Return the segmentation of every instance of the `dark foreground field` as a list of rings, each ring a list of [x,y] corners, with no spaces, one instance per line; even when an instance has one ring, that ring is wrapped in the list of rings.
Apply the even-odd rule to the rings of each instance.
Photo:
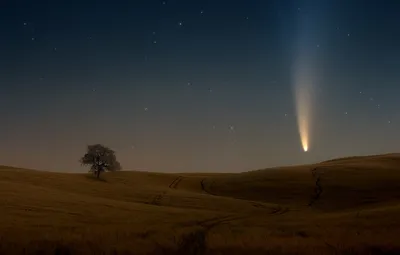
[[[84,174],[62,174],[0,167],[0,254],[308,254],[400,254],[400,155],[393,155],[340,159],[313,165],[269,169],[236,174],[169,174],[138,172],[118,172],[104,174],[102,182]]]

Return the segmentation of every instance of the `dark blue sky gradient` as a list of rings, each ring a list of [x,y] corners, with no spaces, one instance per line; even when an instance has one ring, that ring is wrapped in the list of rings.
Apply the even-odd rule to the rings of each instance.
[[[102,143],[116,150],[118,158],[125,169],[157,171],[208,171],[235,172],[275,166],[316,162],[336,157],[394,152],[400,149],[400,105],[398,99],[400,92],[400,2],[372,0],[358,1],[258,1],[254,0],[226,1],[144,1],[0,1],[0,120],[0,164],[60,171],[85,171],[77,163],[87,144]],[[302,152],[297,127],[292,90],[292,68],[300,44],[318,59],[314,72],[319,77],[316,85],[315,118],[311,124],[313,145],[308,153]]]

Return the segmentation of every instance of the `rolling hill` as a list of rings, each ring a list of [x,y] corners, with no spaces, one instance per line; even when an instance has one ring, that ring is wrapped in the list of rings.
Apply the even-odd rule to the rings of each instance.
[[[227,254],[398,254],[400,250],[400,154],[345,158],[303,166],[274,168],[234,174],[168,174],[147,172],[123,171],[104,174],[102,180],[97,180],[86,174],[53,173],[0,166],[0,254]]]

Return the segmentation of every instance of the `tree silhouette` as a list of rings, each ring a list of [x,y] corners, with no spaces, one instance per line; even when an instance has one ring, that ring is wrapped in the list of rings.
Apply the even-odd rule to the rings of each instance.
[[[87,152],[80,160],[81,165],[92,165],[89,171],[93,173],[98,179],[101,172],[108,171],[116,171],[121,170],[121,165],[116,159],[115,152],[109,148],[100,144],[93,145],[87,145]]]

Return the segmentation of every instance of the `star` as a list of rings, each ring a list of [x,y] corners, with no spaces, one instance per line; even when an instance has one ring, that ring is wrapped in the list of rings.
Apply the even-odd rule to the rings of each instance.
[[[190,86],[193,84],[190,82],[188,82],[187,85]]]
[[[317,45],[318,49],[320,46],[318,43]]]
[[[56,47],[52,50],[57,51],[57,48]]]
[[[201,9],[200,14],[203,14],[205,12],[202,10]]]
[[[229,128],[232,132],[233,131],[235,130],[235,127],[231,125]]]
[[[180,22],[178,23],[180,27],[181,26],[183,25],[183,22]]]
[[[345,112],[345,115],[349,114],[347,113],[349,112]]]
[[[22,24],[25,26],[27,26],[27,23],[25,22]]]
[[[146,107],[145,106],[144,111],[148,111],[148,108]]]
[[[210,88],[207,90],[211,93],[212,93],[212,89]]]
[[[157,41],[155,40],[154,39],[153,44],[157,44]]]
[[[162,4],[165,5],[166,3],[167,2],[163,1]]]
[[[350,33],[348,33],[347,36],[350,37]]]
[[[35,38],[33,37],[30,39],[33,41],[35,41]]]

